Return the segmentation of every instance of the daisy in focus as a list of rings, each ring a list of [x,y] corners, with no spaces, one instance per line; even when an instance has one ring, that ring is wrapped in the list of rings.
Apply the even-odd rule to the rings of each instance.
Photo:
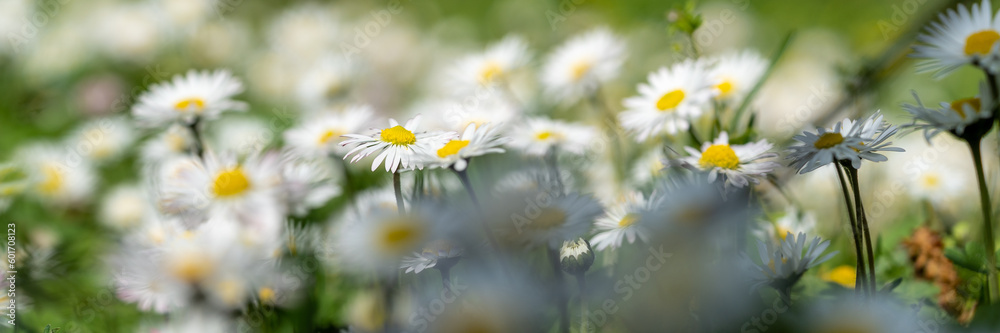
[[[598,135],[597,131],[590,126],[573,124],[558,120],[552,120],[544,118],[528,118],[522,126],[517,126],[510,134],[511,139],[507,146],[518,149],[531,156],[543,156],[553,148],[579,155],[583,153],[589,145]]]
[[[173,122],[178,122],[189,124],[198,119],[213,119],[223,112],[231,110],[242,111],[247,108],[246,103],[231,99],[244,90],[242,83],[225,70],[217,70],[213,72],[191,70],[187,74],[174,76],[170,82],[153,84],[147,92],[140,96],[136,105],[132,108],[132,112],[139,124],[148,127],[161,127]]]
[[[970,9],[963,4],[959,4],[957,10],[951,8],[945,13],[939,14],[939,22],[932,22],[928,31],[918,36],[918,41],[924,45],[915,45],[913,57],[927,59],[918,65],[918,72],[935,72],[935,77],[940,78],[966,64],[973,64],[984,68],[993,73],[997,73],[1000,48],[997,42],[1000,38],[1000,28],[992,10],[990,1],[985,0],[978,4],[973,4]]]
[[[304,157],[325,157],[333,153],[341,155],[349,150],[341,144],[342,136],[351,133],[355,133],[363,129],[370,121],[373,115],[372,108],[367,105],[352,105],[338,111],[328,110],[307,116],[295,127],[288,130],[284,133],[284,139],[292,151]]]
[[[550,96],[557,102],[568,104],[574,103],[593,92],[601,85],[615,78],[619,75],[623,63],[626,56],[625,45],[621,38],[605,28],[597,28],[569,39],[550,54],[545,62],[540,79],[545,88],[546,94]]]
[[[527,43],[519,36],[509,35],[502,40],[488,47],[483,53],[471,55],[458,60],[450,75],[452,86],[457,91],[468,93],[502,82],[514,71],[526,64],[529,58]]]
[[[384,161],[385,171],[395,173],[400,167],[407,168],[424,168],[417,159],[418,154],[427,154],[433,146],[449,140],[454,137],[457,133],[436,131],[424,132],[417,131],[422,116],[418,115],[402,126],[394,119],[389,118],[389,127],[381,130],[372,135],[350,134],[343,135],[349,139],[342,141],[341,146],[358,145],[344,155],[344,160],[353,155],[350,163],[354,163],[374,153],[379,152],[372,165],[371,171],[375,171]]]
[[[765,176],[781,165],[776,162],[760,160],[777,157],[777,153],[767,153],[774,145],[763,139],[757,142],[748,143],[743,145],[730,145],[727,132],[723,131],[715,141],[704,143],[700,151],[690,147],[684,147],[691,156],[682,159],[682,162],[703,171],[709,171],[708,180],[713,183],[721,174],[726,186],[745,187],[751,183],[758,184],[759,178]]]
[[[465,170],[468,165],[468,161],[473,157],[494,153],[505,153],[504,149],[499,147],[508,140],[499,136],[490,123],[479,126],[470,123],[459,138],[450,140],[443,144],[432,147],[420,157],[425,165],[432,168],[452,168],[460,172]]]
[[[641,224],[636,223],[645,215],[654,210],[658,205],[658,200],[655,194],[651,195],[648,199],[638,192],[628,193],[619,203],[608,208],[603,216],[597,219],[594,225],[596,235],[589,240],[596,250],[600,251],[608,248],[615,249],[620,248],[625,240],[631,245],[638,239],[644,242],[648,242],[648,230]]]
[[[752,51],[743,51],[743,52],[724,55],[717,58],[709,71],[709,80],[713,86],[716,100],[731,101],[736,101],[740,100],[749,93],[762,77],[769,63],[757,53]]]
[[[618,118],[624,128],[634,133],[637,140],[641,142],[663,133],[672,134],[689,129],[691,120],[702,115],[715,93],[711,81],[706,80],[709,74],[701,62],[690,59],[676,64],[669,68],[661,68],[657,71],[649,74],[647,83],[643,83],[638,86],[639,96],[629,97],[622,102],[627,109],[620,113]]]
[[[818,128],[816,133],[806,131],[792,138],[801,144],[790,146],[788,158],[793,160],[791,166],[797,169],[799,173],[807,173],[836,161],[850,161],[855,168],[860,168],[861,159],[859,153],[864,147],[863,140],[854,126],[847,126],[842,122],[838,122],[832,129]]]
[[[966,128],[983,120],[989,122],[993,105],[992,95],[985,84],[981,84],[979,97],[959,99],[949,103],[942,102],[939,107],[925,107],[915,92],[912,93],[918,105],[905,104],[902,108],[913,117],[913,123],[905,127],[923,130],[924,136],[928,140],[943,131],[950,132],[956,136],[962,137]]]

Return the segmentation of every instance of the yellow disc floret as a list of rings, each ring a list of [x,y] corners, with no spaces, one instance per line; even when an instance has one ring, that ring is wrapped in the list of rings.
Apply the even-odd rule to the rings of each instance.
[[[701,157],[699,160],[699,165],[704,168],[718,167],[728,169],[737,169],[739,165],[739,160],[734,150],[727,144],[716,144],[709,147],[703,152]]]
[[[437,157],[444,158],[458,153],[460,150],[468,145],[470,141],[466,140],[452,140],[447,143],[441,148],[437,152]]]
[[[199,111],[205,108],[205,102],[203,99],[196,97],[192,97],[190,98],[184,99],[177,102],[174,106],[175,110],[181,111],[185,111],[192,110]]]
[[[844,138],[842,134],[834,132],[825,133],[816,140],[813,147],[820,149],[826,149],[831,148],[843,142]]]
[[[669,110],[675,108],[683,101],[685,97],[685,93],[681,90],[677,89],[666,93],[657,101],[656,106],[658,110],[663,111]]]
[[[969,106],[973,110],[978,113],[981,107],[981,100],[978,98],[967,98],[963,99],[957,100],[950,103],[950,108],[960,115],[961,119],[965,119],[967,116],[965,112],[965,106]]]
[[[416,143],[416,137],[412,132],[400,125],[395,125],[397,126],[382,130],[380,136],[382,141],[396,145],[410,145]]]
[[[1000,33],[994,30],[982,30],[969,35],[966,40],[964,48],[965,55],[969,56],[976,55],[985,55],[989,53],[994,45],[1000,38]]]
[[[240,195],[250,188],[250,183],[246,175],[240,167],[226,170],[219,173],[216,177],[213,184],[213,191],[215,195],[222,197],[228,197]]]

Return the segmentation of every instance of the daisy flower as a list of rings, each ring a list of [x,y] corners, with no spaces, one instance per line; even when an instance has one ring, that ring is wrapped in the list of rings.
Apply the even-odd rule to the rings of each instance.
[[[724,55],[715,59],[714,64],[709,72],[709,80],[713,86],[716,100],[735,101],[742,99],[759,81],[767,68],[768,64],[757,52],[749,51]]]
[[[237,220],[265,234],[272,234],[281,228],[286,209],[279,197],[281,185],[280,161],[276,154],[252,155],[240,160],[233,154],[215,154],[212,150],[207,150],[203,159],[187,156],[168,162],[161,170],[158,186],[158,203],[160,210],[167,214],[181,216],[189,220],[190,224],[199,224],[206,218],[223,216]]]
[[[823,255],[831,242],[822,240],[818,237],[814,237],[806,246],[807,237],[805,233],[800,233],[796,236],[790,233],[778,243],[768,243],[758,240],[757,246],[760,263],[754,263],[753,277],[760,284],[782,281],[782,282],[795,281],[807,270],[816,266],[828,260],[838,253],[836,251]]]
[[[232,152],[242,156],[255,153],[261,151],[268,146],[274,141],[276,131],[272,130],[266,122],[260,118],[256,117],[239,115],[241,116],[235,116],[223,117],[220,121],[212,123],[208,130],[204,131],[209,134],[205,136],[211,139],[207,144],[210,144],[212,148],[218,151],[223,151]]]
[[[147,164],[151,164],[183,156],[190,154],[195,142],[194,138],[191,132],[188,128],[178,124],[173,124],[158,134],[155,135],[144,143],[139,151],[143,159]]]
[[[578,155],[582,154],[598,134],[596,130],[590,126],[573,124],[557,120],[552,120],[544,118],[529,118],[521,125],[513,129],[510,135],[511,139],[507,146],[518,149],[531,156],[544,156],[550,149],[555,147],[562,151],[566,151]]]
[[[928,141],[933,137],[943,131],[951,132],[956,136],[961,137],[964,133],[966,128],[982,120],[987,120],[991,118],[991,112],[993,104],[992,95],[985,84],[981,84],[979,97],[959,99],[949,103],[942,102],[938,108],[924,106],[914,90],[912,93],[918,105],[905,104],[902,108],[913,117],[913,123],[905,127],[922,130]]]
[[[550,205],[539,205],[539,210],[524,209],[524,214],[516,213],[510,217],[515,230],[509,230],[508,237],[516,241],[521,241],[533,246],[547,246],[552,249],[559,249],[564,241],[571,240],[584,236],[590,228],[594,219],[600,215],[603,210],[599,202],[592,197],[575,193],[571,193],[566,195],[552,198]]]
[[[658,200],[655,194],[648,199],[638,192],[626,194],[620,202],[608,208],[603,216],[596,220],[594,227],[596,234],[590,241],[596,250],[600,251],[608,248],[619,249],[625,240],[630,244],[634,243],[637,238],[644,242],[648,242],[648,231],[645,226],[636,223],[646,214],[652,211],[658,204]]]
[[[707,80],[709,74],[701,62],[690,59],[676,64],[669,68],[665,67],[649,74],[647,83],[643,83],[638,86],[639,96],[629,97],[622,102],[627,109],[620,113],[618,118],[624,128],[634,133],[640,142],[662,133],[674,134],[688,129],[692,119],[701,115],[715,93],[711,81]]]
[[[358,145],[344,155],[344,160],[353,155],[351,164],[374,153],[379,152],[372,165],[371,171],[375,171],[384,162],[385,170],[395,173],[401,165],[404,169],[412,167],[419,168],[424,167],[414,159],[419,154],[426,154],[432,146],[455,137],[455,132],[417,132],[421,117],[418,115],[402,126],[394,119],[389,119],[389,127],[381,130],[372,135],[350,134],[343,135],[349,139],[342,141],[341,146]]]
[[[317,65],[312,67],[299,79],[296,91],[296,96],[300,105],[307,109],[324,108],[330,101],[343,97],[349,93],[350,86],[357,80],[357,70],[352,66],[341,55],[327,55],[319,60]]]
[[[504,153],[505,149],[498,148],[508,140],[499,136],[490,124],[480,125],[470,124],[462,134],[460,138],[450,140],[443,144],[432,146],[429,151],[419,155],[424,164],[432,168],[453,168],[457,171],[464,171],[468,164],[468,160],[476,156],[494,153]]]
[[[844,128],[842,130],[842,135],[850,135],[851,131],[858,133],[863,140],[862,145],[864,148],[858,151],[858,156],[863,159],[875,162],[882,162],[887,160],[887,157],[878,153],[884,151],[903,152],[904,149],[897,147],[891,147],[892,141],[886,141],[898,132],[898,126],[892,126],[883,120],[883,116],[879,110],[865,119],[855,122],[849,119],[843,119]]]
[[[448,269],[457,262],[464,252],[461,247],[444,240],[433,241],[429,244],[420,252],[413,252],[412,256],[408,256],[403,258],[401,266],[405,273],[413,273],[417,274],[426,269],[431,268]]]
[[[526,42],[520,36],[508,35],[502,40],[490,46],[482,53],[468,56],[457,61],[456,65],[450,73],[450,78],[455,89],[462,92],[473,92],[479,89],[504,81],[514,71],[520,68],[527,63],[529,56]]]
[[[390,208],[379,205],[371,205],[354,214],[343,214],[345,219],[335,226],[333,233],[336,241],[333,245],[338,261],[350,269],[359,272],[369,272],[374,271],[393,276],[405,257],[416,251],[422,251],[433,239],[440,239],[439,219],[425,214],[418,210],[413,210],[402,216],[397,212],[394,206]]]
[[[97,177],[89,161],[78,157],[64,148],[42,143],[35,143],[23,147],[17,154],[16,160],[20,162],[21,170],[25,172],[28,180],[27,189],[38,198],[46,202],[62,205],[68,205],[80,203],[87,201],[95,190]]]
[[[556,101],[568,104],[573,103],[593,92],[601,85],[617,77],[625,58],[625,45],[621,38],[606,28],[601,27],[581,34],[570,39],[560,46],[548,56],[541,74],[541,81],[545,88],[546,94]]]
[[[142,187],[135,185],[122,185],[114,188],[104,197],[99,214],[101,222],[116,229],[122,230],[140,226],[153,212],[154,208]]]
[[[111,161],[123,155],[135,140],[136,134],[130,123],[123,117],[101,119],[93,120],[82,125],[68,140],[66,144],[96,163]]]
[[[371,106],[365,105],[352,105],[339,110],[327,110],[307,116],[295,127],[288,130],[284,133],[284,139],[293,152],[305,157],[325,157],[335,153],[339,155],[345,153],[349,150],[341,145],[342,136],[360,131],[371,119],[373,114]]]
[[[932,22],[928,31],[918,36],[918,41],[924,44],[914,46],[914,57],[927,59],[918,65],[918,72],[935,72],[935,77],[939,78],[966,64],[974,64],[986,68],[995,73],[998,53],[1000,51],[996,42],[1000,39],[1000,28],[992,10],[990,1],[985,0],[978,4],[972,4],[971,10],[961,3],[957,9],[950,9],[945,13],[939,14],[939,22]]]
[[[791,166],[799,170],[799,173],[806,173],[836,161],[850,161],[855,169],[860,168],[861,162],[860,151],[866,149],[864,145],[865,138],[860,136],[861,128],[853,123],[847,123],[843,121],[835,124],[832,129],[818,128],[816,133],[806,131],[792,138],[802,144],[789,147],[789,153],[788,158],[793,160]]]
[[[241,82],[233,77],[229,71],[223,70],[217,70],[213,72],[191,70],[185,76],[177,75],[168,83],[161,83],[155,84],[146,92],[140,96],[132,111],[138,123],[144,126],[153,127],[163,126],[172,122],[180,122],[189,124],[200,118],[207,119],[214,119],[221,113],[229,110],[242,111],[246,109],[246,104],[231,98],[244,90]]]
[[[777,157],[777,153],[767,153],[774,145],[763,139],[757,142],[753,142],[742,145],[730,145],[727,132],[723,131],[715,141],[704,143],[700,151],[690,147],[684,149],[692,156],[682,159],[682,163],[690,165],[700,170],[709,172],[708,180],[713,183],[721,174],[727,187],[731,185],[741,189],[751,183],[759,183],[758,178],[765,176],[779,166],[778,162],[766,161],[760,161],[763,159]]]
[[[759,229],[753,231],[758,238],[765,239],[769,239],[775,242],[785,239],[788,234],[807,233],[814,233],[817,223],[815,215],[811,212],[801,213],[793,205],[785,208],[785,214],[775,221],[763,221],[759,225]]]
[[[332,198],[341,194],[342,190],[338,184],[337,169],[329,159],[321,158],[306,159],[286,154],[282,157],[281,174],[282,179],[281,186],[284,200],[291,213],[297,216],[304,216],[311,209],[319,207],[325,204]]]

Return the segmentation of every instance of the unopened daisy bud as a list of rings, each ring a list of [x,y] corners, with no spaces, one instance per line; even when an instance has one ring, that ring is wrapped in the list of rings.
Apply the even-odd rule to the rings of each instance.
[[[565,241],[560,250],[560,262],[564,272],[575,275],[584,274],[590,268],[594,261],[595,256],[588,242],[581,238],[578,238],[572,241]]]

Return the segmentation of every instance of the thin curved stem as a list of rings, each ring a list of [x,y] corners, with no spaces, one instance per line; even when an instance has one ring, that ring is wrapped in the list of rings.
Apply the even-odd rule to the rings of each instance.
[[[863,232],[867,254],[868,273],[869,283],[869,289],[870,295],[876,295],[876,273],[874,267],[875,256],[874,256],[872,242],[869,225],[864,208],[862,199],[860,193],[860,188],[857,169],[849,168],[845,166],[854,191],[855,204],[858,217],[856,220],[859,222]]]
[[[835,163],[838,177],[840,182],[845,204],[847,206],[849,219],[856,252],[856,274],[855,293],[859,295],[867,289],[863,287],[867,279],[866,270],[864,264],[864,254],[862,251],[861,238],[858,232],[856,217],[844,173],[839,163]]]
[[[966,140],[969,143],[977,175],[978,184],[980,193],[980,201],[983,217],[984,228],[983,233],[985,250],[987,259],[988,285],[991,304],[1000,304],[1000,284],[998,284],[998,278],[996,262],[996,247],[993,233],[992,218],[992,203],[990,199],[986,182],[982,160],[981,147],[980,148],[981,139]]]
[[[401,189],[401,185],[400,174],[397,172],[393,172],[393,186],[396,200],[397,204],[398,212],[401,215],[405,214],[405,209],[404,202]]]

